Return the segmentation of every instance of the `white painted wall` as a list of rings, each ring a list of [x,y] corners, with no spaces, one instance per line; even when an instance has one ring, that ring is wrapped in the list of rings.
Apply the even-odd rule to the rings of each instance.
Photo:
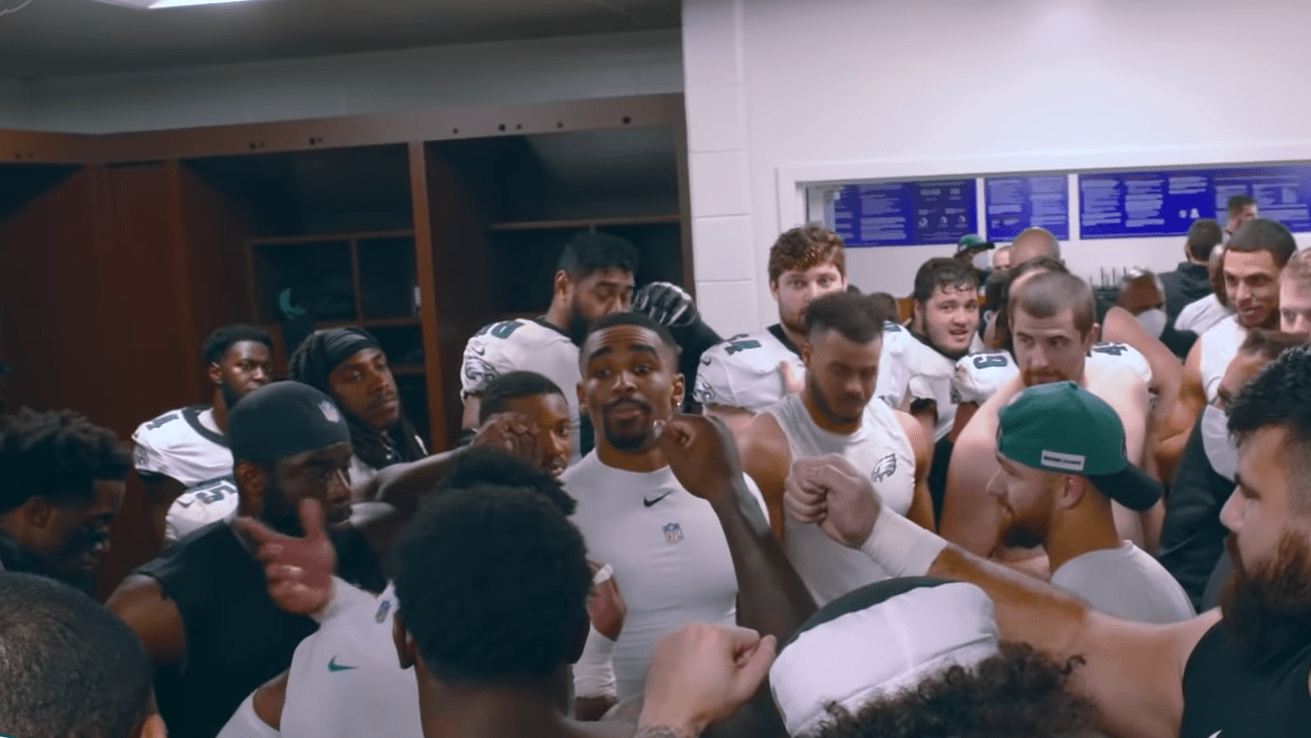
[[[1311,160],[1311,103],[1300,92],[1302,71],[1311,68],[1311,50],[1302,37],[1311,23],[1311,4],[1287,2],[1235,6],[1226,0],[776,0],[684,0],[683,47],[698,290],[704,314],[721,331],[756,329],[776,314],[764,279],[768,248],[777,233],[805,219],[798,182],[1032,171]],[[1144,239],[1133,242],[1093,241],[1068,244],[1065,257],[1077,274],[1130,263],[1169,268],[1178,260],[1181,239]],[[944,247],[857,249],[848,255],[852,280],[864,289],[906,294],[917,266]]]
[[[448,46],[127,74],[53,78],[30,83],[25,128],[60,132],[102,133],[276,121],[470,105],[549,101],[677,92],[682,88],[681,40],[678,30],[671,30]],[[0,85],[0,125],[4,125],[6,89]]]

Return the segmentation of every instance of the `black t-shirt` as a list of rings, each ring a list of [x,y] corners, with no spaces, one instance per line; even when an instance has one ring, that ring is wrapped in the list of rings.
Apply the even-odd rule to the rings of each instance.
[[[1308,690],[1308,679],[1311,674],[1311,642],[1290,644],[1259,660],[1242,650],[1227,625],[1221,621],[1201,639],[1188,661],[1183,678],[1184,709],[1179,738],[1304,738],[1311,734],[1311,694]]]
[[[1224,550],[1224,541],[1229,532],[1220,519],[1220,511],[1234,490],[1235,483],[1215,471],[1206,453],[1202,430],[1203,417],[1199,416],[1185,446],[1171,486],[1157,557],[1162,564],[1182,585],[1199,612],[1203,610],[1203,595],[1209,579]]]
[[[318,627],[312,619],[283,612],[268,598],[262,565],[250,554],[227,523],[216,523],[195,531],[135,572],[158,580],[164,595],[174,601],[182,618],[186,639],[187,655],[183,665],[156,669],[155,686],[159,710],[173,738],[213,738],[250,693],[289,666],[297,644]],[[377,561],[358,530],[331,533],[338,550],[339,570],[343,579],[377,589],[383,577]]]

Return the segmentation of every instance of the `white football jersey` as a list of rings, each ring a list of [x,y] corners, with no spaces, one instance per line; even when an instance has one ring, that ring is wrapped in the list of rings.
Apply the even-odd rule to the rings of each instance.
[[[140,425],[133,434],[134,447],[134,466],[140,472],[167,476],[181,483],[186,490],[171,504],[166,516],[165,540],[173,543],[200,527],[221,520],[230,520],[236,516],[238,507],[237,489],[233,480],[233,458],[224,436],[217,430],[212,408],[197,406],[172,411]]]
[[[229,476],[189,488],[172,503],[167,513],[166,520],[165,540],[170,543],[178,541],[195,530],[219,521],[229,522],[237,517],[239,506],[238,490],[233,478]]]
[[[231,475],[233,470],[233,459],[225,438],[214,423],[212,407],[194,406],[171,411],[138,426],[132,437],[134,444],[134,466],[140,472],[164,475],[176,480],[186,488]]]
[[[741,408],[757,413],[778,402],[788,393],[779,365],[787,362],[798,381],[804,376],[805,368],[798,351],[787,338],[778,324],[760,332],[735,336],[703,353],[698,370],[693,396],[700,405],[718,405]],[[879,373],[874,393],[895,409],[903,396],[909,379],[908,362],[900,358],[909,350],[909,342],[916,342],[904,327],[889,321],[884,327]]]
[[[1236,316],[1232,315],[1219,322],[1199,338],[1200,348],[1199,369],[1206,398],[1208,403],[1215,400],[1223,376],[1232,360],[1236,357],[1243,342],[1246,338],[1247,330],[1239,324]]]
[[[532,371],[541,374],[554,382],[562,391],[572,419],[573,462],[581,457],[579,406],[577,388],[582,379],[579,364],[579,347],[560,330],[539,320],[515,319],[483,326],[467,343],[463,356],[461,376],[463,397],[481,393],[494,378],[513,371]]]
[[[957,403],[975,403],[981,405],[1021,371],[1010,353],[1003,350],[974,354],[964,357],[957,362],[951,388]],[[1130,345],[1118,343],[1098,343],[1093,345],[1086,363],[1086,370],[1097,371],[1104,368],[1127,367],[1143,380],[1144,384],[1150,384],[1152,377],[1150,366],[1144,356]]]
[[[796,379],[804,377],[805,369],[798,351],[787,338],[778,324],[754,334],[740,334],[710,348],[702,354],[693,391],[693,400],[702,405],[715,405],[741,408],[757,413],[781,399],[786,393],[785,381],[779,367],[781,363],[789,364]]]

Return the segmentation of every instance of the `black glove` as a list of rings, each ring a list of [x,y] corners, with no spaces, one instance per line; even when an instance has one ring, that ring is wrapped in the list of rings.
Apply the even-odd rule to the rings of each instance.
[[[656,282],[644,286],[635,293],[632,300],[632,311],[643,313],[658,323],[671,328],[687,326],[697,322],[699,315],[691,296],[679,286],[666,282]]]

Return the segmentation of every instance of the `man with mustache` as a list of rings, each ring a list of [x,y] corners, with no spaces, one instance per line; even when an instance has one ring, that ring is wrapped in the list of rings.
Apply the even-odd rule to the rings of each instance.
[[[201,526],[235,515],[237,491],[232,476],[232,456],[225,437],[228,413],[240,398],[271,381],[272,338],[264,331],[254,326],[235,324],[218,328],[208,337],[201,351],[213,389],[211,406],[192,406],[174,410],[141,424],[133,434],[135,466],[143,483],[152,520],[159,536],[172,543]]]
[[[874,396],[883,344],[882,328],[887,317],[870,297],[843,293],[824,296],[812,302],[806,316],[807,333],[801,347],[806,383],[800,393],[788,395],[753,420],[741,442],[743,468],[757,482],[768,505],[774,529],[792,563],[820,605],[861,586],[886,578],[887,574],[867,560],[832,544],[813,526],[800,526],[782,516],[784,481],[794,459],[839,454],[871,479],[884,505],[931,529],[933,518],[926,481],[931,453],[929,437],[913,416],[894,410]]]
[[[677,479],[662,451],[654,424],[668,421],[681,405],[684,390],[677,347],[666,329],[640,313],[621,313],[601,318],[585,341],[580,358],[583,379],[577,396],[597,431],[595,450],[565,472],[561,480],[578,504],[572,519],[583,534],[591,558],[611,564],[629,607],[622,632],[611,648],[618,701],[641,694],[656,638],[691,621],[734,625],[738,591],[733,562],[723,530],[710,504],[690,493]],[[593,632],[588,652],[574,669],[585,674],[607,655]],[[744,483],[763,509],[756,486],[744,477]]]
[[[998,466],[996,456],[998,423],[1001,409],[1024,388],[1052,382],[1071,381],[1095,394],[1114,408],[1124,427],[1129,461],[1139,466],[1143,460],[1149,405],[1147,387],[1136,371],[1121,364],[1095,364],[1088,359],[1098,333],[1093,293],[1085,281],[1067,273],[1044,271],[1025,274],[1012,283],[1007,308],[1007,321],[1019,372],[977,410],[957,438],[948,473],[942,520],[939,528],[945,538],[980,556],[989,556],[998,545],[1004,511],[986,489]],[[1155,530],[1159,530],[1159,508],[1144,514],[1145,520],[1120,506],[1114,507],[1119,534],[1150,551],[1154,549]]]
[[[375,338],[363,328],[350,326],[317,331],[303,341],[288,362],[291,379],[307,384],[330,396],[346,419],[349,427],[352,451],[350,478],[354,485],[365,485],[381,470],[394,464],[418,460],[428,455],[426,447],[404,414],[395,381],[386,356]]]
[[[488,383],[503,374],[518,370],[530,370],[543,374],[565,391],[573,424],[574,461],[591,449],[590,427],[584,432],[580,423],[579,407],[573,390],[579,383],[579,347],[593,324],[604,316],[630,310],[639,256],[636,248],[625,239],[606,233],[584,233],[574,237],[566,244],[553,279],[551,303],[545,315],[538,318],[506,320],[485,326],[469,339],[464,352],[461,376],[464,411],[464,438],[471,438],[479,427],[480,403]]]
[[[972,582],[990,595],[1002,639],[1026,642],[1058,659],[1081,657],[1076,689],[1096,704],[1099,727],[1110,734],[1154,738],[1238,738],[1245,736],[1303,736],[1311,722],[1311,471],[1311,348],[1288,350],[1241,391],[1229,408],[1229,428],[1238,445],[1237,487],[1223,509],[1222,520],[1232,533],[1226,542],[1235,568],[1219,608],[1179,624],[1158,627],[1131,623],[1092,610],[1087,604],[1033,578],[1023,577],[954,546],[879,507],[865,480],[824,463],[823,468],[799,470],[788,491],[789,513],[819,524],[828,534],[904,576],[927,575]]]
[[[91,424],[86,418],[72,411],[40,412],[24,409],[0,419],[0,570],[36,574],[56,579],[90,594],[94,594],[94,570],[101,557],[109,551],[109,528],[122,505],[130,458],[112,431]]]
[[[316,629],[313,620],[281,612],[266,593],[263,567],[252,554],[256,544],[222,520],[194,532],[128,577],[109,598],[108,605],[139,634],[155,666],[158,703],[172,735],[181,738],[212,738],[251,691],[287,667],[297,643]],[[297,382],[279,382],[249,393],[229,414],[228,434],[242,513],[288,535],[300,535],[299,503],[310,498],[323,504],[342,578],[378,592],[384,584],[378,559],[371,548],[366,527],[353,527],[349,472],[352,460],[349,427],[337,405],[321,391]]]

